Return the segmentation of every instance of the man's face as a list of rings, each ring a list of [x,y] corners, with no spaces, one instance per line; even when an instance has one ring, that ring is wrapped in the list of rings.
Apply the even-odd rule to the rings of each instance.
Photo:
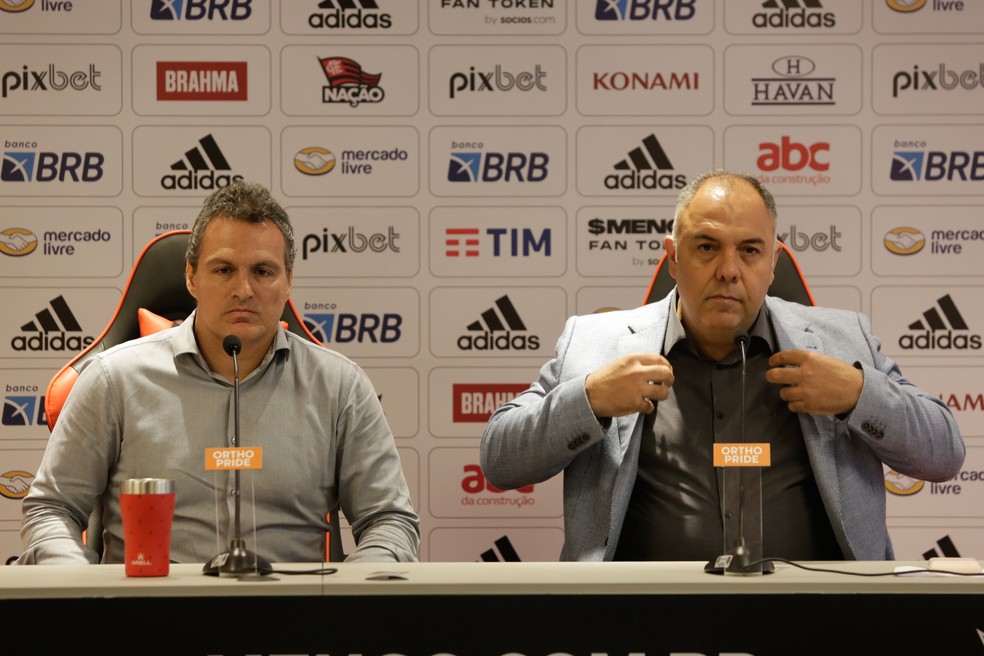
[[[680,316],[689,336],[704,353],[719,359],[734,349],[733,334],[738,326],[748,331],[757,316],[773,278],[778,252],[773,222],[759,194],[744,181],[710,179],[698,190],[686,212],[681,216],[677,244],[668,237],[664,240],[671,274],[678,286]]]
[[[197,270],[192,273],[190,265],[186,269],[186,281],[189,292],[196,298],[198,307],[195,331],[201,349],[206,353],[216,353],[226,335],[237,335],[241,340],[243,353],[265,352],[272,341],[291,290],[291,278],[285,269],[285,240],[279,229],[272,222],[254,223],[224,218],[212,220],[203,233]]]

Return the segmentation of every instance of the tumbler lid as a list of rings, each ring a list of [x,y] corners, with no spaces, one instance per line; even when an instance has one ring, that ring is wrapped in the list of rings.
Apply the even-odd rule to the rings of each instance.
[[[174,480],[154,478],[143,478],[141,479],[128,479],[123,481],[121,485],[121,493],[128,494],[166,494],[174,491]]]

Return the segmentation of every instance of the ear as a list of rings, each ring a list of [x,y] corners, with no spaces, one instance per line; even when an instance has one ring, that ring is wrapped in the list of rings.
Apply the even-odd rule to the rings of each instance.
[[[671,235],[668,234],[664,237],[663,244],[667,257],[665,264],[667,265],[670,276],[674,279],[676,279],[677,256],[677,251],[675,243]]]
[[[781,242],[777,239],[774,245],[774,251],[772,267],[770,279],[770,287],[775,278],[775,268],[776,268],[782,247]]]
[[[189,293],[197,300],[197,295],[195,291],[195,285],[193,277],[193,271],[190,263],[186,263],[186,269],[185,273],[186,281],[186,287]]]

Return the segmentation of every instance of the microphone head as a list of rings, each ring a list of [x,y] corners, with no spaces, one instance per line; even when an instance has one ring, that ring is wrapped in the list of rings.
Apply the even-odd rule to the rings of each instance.
[[[750,340],[750,338],[746,330],[740,327],[739,327],[734,330],[733,335],[733,340],[736,345],[740,346],[744,345],[747,346]]]
[[[223,348],[228,355],[232,356],[241,352],[242,346],[240,338],[234,335],[228,335],[223,340]]]

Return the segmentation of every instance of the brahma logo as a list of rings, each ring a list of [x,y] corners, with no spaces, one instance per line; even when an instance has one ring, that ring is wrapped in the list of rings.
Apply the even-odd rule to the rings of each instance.
[[[916,494],[922,490],[925,485],[924,481],[901,474],[893,470],[888,470],[884,476],[885,488],[890,493],[897,496],[910,496]]]
[[[926,239],[924,235],[918,229],[906,226],[894,228],[886,233],[883,239],[883,245],[890,252],[897,255],[912,255],[919,252],[925,247]]]
[[[452,421],[456,422],[473,423],[485,423],[496,409],[506,402],[510,401],[528,388],[529,384],[505,383],[456,383],[452,385],[453,409]]]
[[[27,229],[14,227],[6,229],[0,232],[0,253],[14,257],[19,257],[28,255],[36,250],[38,243],[38,239],[36,235]]]
[[[302,149],[295,155],[293,161],[295,169],[304,175],[317,176],[327,174],[335,168],[336,160],[335,155],[329,150],[325,148],[317,146],[310,146]]]
[[[247,62],[243,61],[237,62],[200,61],[178,62],[160,61],[156,63],[157,83],[157,101],[248,101],[248,85]]]
[[[319,58],[319,64],[329,84],[322,89],[322,103],[346,103],[353,107],[357,107],[360,103],[379,103],[385,98],[385,92],[379,85],[381,74],[372,74],[364,72],[361,65],[353,59],[342,57]]]

